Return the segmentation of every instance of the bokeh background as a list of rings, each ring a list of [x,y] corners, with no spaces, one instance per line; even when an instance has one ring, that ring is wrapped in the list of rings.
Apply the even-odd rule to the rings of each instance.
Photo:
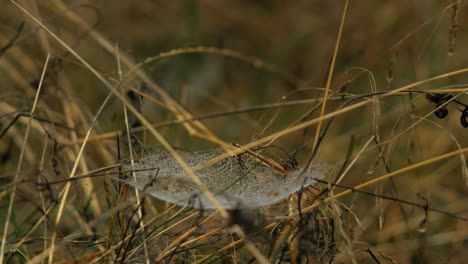
[[[215,113],[227,113],[200,121],[223,141],[244,144],[319,116],[317,102],[301,103],[297,100],[322,98],[346,1],[232,1],[226,0],[146,1],[19,1],[19,3],[114,84],[119,79],[118,54],[139,63],[163,52],[200,46],[231,50],[243,55],[247,60],[206,52],[199,52],[169,56],[144,64],[139,68],[180,106],[195,117]],[[47,55],[52,54],[38,104],[37,116],[74,128],[70,130],[39,121],[34,122],[29,141],[22,141],[28,119],[20,118],[0,140],[0,183],[5,186],[14,181],[22,146],[26,147],[20,175],[27,179],[35,179],[38,173],[51,181],[68,177],[79,147],[93,117],[109,93],[109,89],[60,44],[10,1],[2,1],[0,14],[0,46],[4,48],[0,56],[0,119],[2,131],[20,111],[30,111]],[[347,11],[331,86],[332,95],[325,112],[335,112],[344,101],[340,97],[392,90],[439,75],[465,69],[468,59],[467,6],[460,1],[352,1]],[[336,173],[345,160],[352,141],[354,157],[372,135],[377,136],[378,142],[360,156],[342,182],[350,187],[393,171],[468,146],[467,129],[460,124],[461,107],[450,103],[448,116],[442,120],[430,113],[436,107],[421,93],[407,93],[379,99],[379,110],[372,104],[338,115],[331,125],[319,149],[317,160],[330,164]],[[360,221],[360,226],[349,212],[343,216],[358,262],[371,262],[371,257],[365,250],[371,247],[379,260],[403,263],[461,263],[467,256],[467,222],[431,212],[420,233],[424,210],[357,194],[340,199]],[[466,217],[467,169],[464,163],[466,153],[437,162],[373,185],[366,190],[420,203],[428,201],[431,206]],[[118,161],[115,133],[124,131],[124,116],[121,102],[113,96],[98,118],[79,169],[80,173],[112,164]],[[69,204],[71,208],[58,228],[63,235],[76,231],[76,220],[84,226],[115,204],[106,202],[107,193],[101,178],[77,185],[77,192]],[[135,100],[143,116],[158,126],[158,131],[174,146],[193,151],[217,147],[211,142],[192,134],[182,125],[162,126],[176,117],[172,112],[147,99]],[[25,184],[18,187],[14,210],[18,218],[7,238],[12,244],[21,239],[41,215],[40,206],[29,201],[42,196],[34,186]],[[315,126],[276,139],[273,144],[284,148],[304,164],[311,151]],[[414,87],[418,91],[450,90],[460,102],[468,103],[466,92],[468,74],[460,73]],[[125,80],[125,84],[167,104],[165,100],[140,77],[133,75]],[[11,188],[3,188],[0,194],[1,223],[3,228]],[[295,105],[229,114],[233,110],[296,101]],[[136,134],[143,143],[153,146],[159,145],[149,134],[140,131]],[[42,247],[34,244],[21,247],[31,259]],[[351,258],[342,249],[336,256],[338,262],[348,262]],[[107,222],[103,221],[93,231],[105,233]],[[61,189],[61,184],[50,194],[53,198]],[[131,68],[122,63],[123,75]],[[58,259],[67,259],[66,254],[57,253]],[[21,256],[11,258],[21,263]]]

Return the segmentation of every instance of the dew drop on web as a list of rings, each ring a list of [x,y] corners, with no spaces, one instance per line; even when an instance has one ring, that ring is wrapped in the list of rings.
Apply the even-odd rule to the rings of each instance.
[[[225,209],[246,208],[256,208],[277,203],[294,193],[314,183],[314,178],[323,178],[329,168],[325,163],[312,166],[313,170],[303,173],[301,168],[291,172],[285,173],[280,172],[275,169],[260,162],[250,155],[244,154],[223,159],[208,166],[203,166],[204,163],[226,153],[222,148],[207,151],[195,152],[177,151],[183,160],[192,168],[202,166],[194,172]],[[135,171],[136,179],[131,176],[126,178],[113,178],[141,190],[150,195],[162,200],[183,206],[187,206],[196,208],[211,209],[215,208],[189,176],[184,171],[177,161],[165,150],[157,149],[154,153],[143,158],[134,164],[133,169]],[[131,164],[124,165],[125,170],[132,170]]]

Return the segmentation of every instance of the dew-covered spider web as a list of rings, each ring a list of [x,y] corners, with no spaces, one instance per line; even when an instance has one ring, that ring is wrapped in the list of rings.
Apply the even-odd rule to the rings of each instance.
[[[222,148],[199,152],[176,151],[191,168],[202,166],[202,168],[194,171],[203,183],[211,192],[224,208],[228,209],[243,208],[255,208],[277,203],[294,193],[314,183],[314,178],[323,178],[329,167],[324,164],[313,165],[311,170],[304,172],[299,168],[282,173],[247,153],[243,153],[223,159],[209,166],[203,166],[204,163],[226,153]],[[115,177],[116,180],[126,183],[141,190],[146,193],[159,199],[183,206],[207,209],[215,208],[199,188],[170,153],[162,149],[156,149],[153,154],[145,157],[136,162],[133,167],[136,175],[136,181],[130,173],[124,176]],[[130,171],[132,167],[129,162],[124,162],[124,169]]]

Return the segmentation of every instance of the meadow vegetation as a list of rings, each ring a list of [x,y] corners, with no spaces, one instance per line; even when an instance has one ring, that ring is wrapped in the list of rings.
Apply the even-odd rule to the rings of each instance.
[[[467,5],[462,0],[440,1],[279,1],[215,1],[211,0],[163,1],[86,1],[18,1],[2,1],[0,24],[0,263],[464,263],[468,255],[468,168],[466,162],[468,147],[468,27]],[[288,176],[296,167],[325,172],[317,176],[316,182],[280,202],[251,210],[240,208],[222,208],[186,162],[191,153],[213,149],[226,149],[225,157],[243,162],[240,155],[263,159],[262,166],[277,167],[274,177]],[[156,198],[121,181],[114,180],[132,176],[130,163],[161,152],[162,148],[172,156],[154,168],[167,173],[177,162],[216,210],[185,207]]]

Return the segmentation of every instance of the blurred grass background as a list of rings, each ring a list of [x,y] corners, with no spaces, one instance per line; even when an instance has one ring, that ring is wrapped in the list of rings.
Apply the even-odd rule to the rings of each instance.
[[[323,93],[345,1],[213,1],[103,1],[20,1],[21,5],[39,19],[95,68],[109,77],[119,79],[116,55],[105,47],[100,36],[138,63],[162,52],[200,46],[232,50],[275,66],[281,73],[234,58],[204,52],[166,57],[143,65],[142,70],[181,106],[194,116],[296,100],[321,98]],[[67,179],[81,145],[75,143],[84,137],[91,121],[109,91],[94,75],[35,23],[9,1],[3,1],[0,13],[0,46],[5,47],[18,31],[18,38],[0,57],[0,107],[2,131],[19,111],[30,111],[47,54],[51,51],[52,57],[42,89],[36,116],[74,128],[69,130],[43,122],[34,122],[29,141],[23,141],[28,118],[20,118],[0,140],[0,182],[2,186],[0,203],[2,231],[6,220],[6,214],[21,150],[25,146],[24,161],[19,174],[22,179]],[[352,1],[346,17],[331,88],[334,94],[360,95],[373,92],[372,80],[376,80],[374,92],[394,89],[442,74],[464,69],[468,58],[465,46],[468,40],[466,6],[459,1],[399,1]],[[447,118],[439,119],[430,113],[436,106],[426,100],[424,94],[414,93],[382,98],[379,102],[381,112],[376,129],[374,122],[376,111],[371,104],[339,115],[333,122],[320,148],[318,159],[339,168],[344,161],[352,138],[354,156],[372,135],[378,135],[387,167],[378,159],[379,149],[374,146],[362,154],[347,175],[343,183],[352,186],[416,163],[458,149],[453,139],[457,140],[461,148],[467,148],[467,130],[460,125],[460,113],[452,103]],[[424,233],[416,231],[424,215],[424,210],[354,193],[340,199],[361,222],[364,231],[348,212],[342,216],[358,263],[373,263],[368,248],[383,262],[412,263],[461,263],[468,255],[467,222],[430,212]],[[60,240],[75,232],[103,234],[108,244],[116,244],[119,238],[109,235],[111,218],[99,219],[99,215],[117,206],[115,184],[98,178],[73,184],[74,192],[67,202],[67,211],[57,227],[52,224],[57,212],[55,199],[65,184],[57,185],[43,194],[32,184],[18,185],[7,237],[10,251],[24,238],[16,254],[5,253],[9,262],[23,263],[26,259],[40,261],[34,257],[47,248],[50,235],[56,231]],[[461,161],[462,154],[423,167],[374,185],[366,190],[421,203],[416,194],[421,193],[433,207],[466,217],[466,168]],[[245,144],[319,115],[318,109],[303,117],[315,104],[310,103],[205,119],[201,122],[223,141]],[[89,141],[77,174],[114,164],[118,161],[115,136]],[[170,144],[189,150],[209,149],[217,145],[191,134],[181,125],[157,128]],[[93,135],[125,130],[122,103],[113,96],[97,120]],[[310,152],[315,131],[313,127],[278,138],[274,143],[292,152],[301,147],[297,155],[299,162],[304,163]],[[467,103],[466,92],[467,74],[458,74],[415,87],[420,90],[454,89],[460,101]],[[140,112],[153,123],[176,119],[171,112],[143,98]],[[72,261],[99,251],[95,246],[71,250],[71,245],[60,245],[68,250],[54,253],[56,261]],[[164,100],[140,78],[133,76],[124,82],[159,100]],[[351,262],[351,258],[342,247],[335,259],[337,263]],[[327,113],[335,111],[344,101],[331,99],[327,104]],[[156,216],[165,210],[162,202],[152,200],[156,209],[147,214]],[[150,135],[140,132],[138,136],[145,144],[158,145]],[[194,261],[211,250],[205,250],[200,255],[180,256],[179,260]],[[235,261],[231,252],[213,261]],[[47,221],[41,218],[49,205],[52,209]],[[28,233],[37,222],[47,226]],[[454,20],[458,25],[456,37],[453,36]],[[85,226],[97,219],[90,229]],[[427,115],[419,124],[414,122]],[[124,74],[130,69],[123,65]]]

